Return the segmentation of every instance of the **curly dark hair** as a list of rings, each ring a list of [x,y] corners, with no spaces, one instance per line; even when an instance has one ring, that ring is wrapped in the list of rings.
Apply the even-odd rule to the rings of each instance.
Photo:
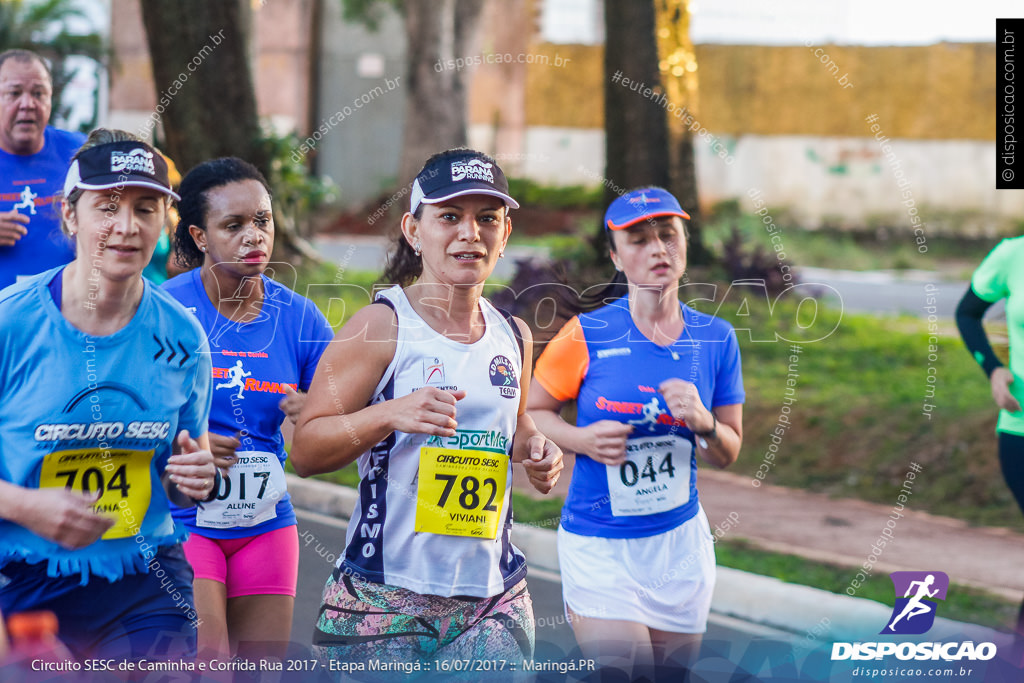
[[[208,206],[208,192],[213,189],[236,182],[248,180],[256,180],[271,194],[271,188],[263,175],[253,164],[236,157],[223,157],[203,162],[191,169],[181,182],[179,193],[181,198],[178,203],[179,221],[174,234],[174,243],[177,263],[184,268],[194,268],[202,264],[205,256],[199,249],[189,231],[189,227],[194,225],[205,231]]]

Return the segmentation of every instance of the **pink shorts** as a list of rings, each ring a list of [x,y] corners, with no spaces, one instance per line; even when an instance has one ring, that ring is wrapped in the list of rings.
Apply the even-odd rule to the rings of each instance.
[[[284,595],[295,596],[298,574],[299,548],[297,526],[291,526],[248,537],[233,539],[212,539],[193,532],[184,544],[185,555],[193,568],[196,579],[209,579],[226,584],[228,598],[252,595]]]

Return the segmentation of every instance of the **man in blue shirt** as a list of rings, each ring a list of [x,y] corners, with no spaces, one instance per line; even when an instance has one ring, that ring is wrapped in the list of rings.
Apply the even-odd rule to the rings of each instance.
[[[86,139],[83,134],[60,130],[47,125],[52,107],[52,75],[41,57],[27,50],[8,50],[0,54],[0,290],[20,279],[69,262],[74,258],[73,245],[60,231],[59,194],[72,156]]]

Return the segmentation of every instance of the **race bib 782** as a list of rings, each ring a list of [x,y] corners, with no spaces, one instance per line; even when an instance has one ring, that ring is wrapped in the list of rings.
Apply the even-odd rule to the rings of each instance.
[[[492,539],[496,538],[504,500],[510,458],[505,454],[477,450],[422,447],[420,457],[415,524],[415,531],[439,534]]]

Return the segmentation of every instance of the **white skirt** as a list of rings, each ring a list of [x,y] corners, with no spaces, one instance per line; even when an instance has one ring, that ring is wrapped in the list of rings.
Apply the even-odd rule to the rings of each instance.
[[[637,622],[658,630],[680,633],[705,633],[715,580],[715,558],[713,541],[706,515],[701,507],[695,516],[678,527],[654,536],[621,539],[577,535],[558,527],[558,549],[564,600],[568,609],[582,617]]]

